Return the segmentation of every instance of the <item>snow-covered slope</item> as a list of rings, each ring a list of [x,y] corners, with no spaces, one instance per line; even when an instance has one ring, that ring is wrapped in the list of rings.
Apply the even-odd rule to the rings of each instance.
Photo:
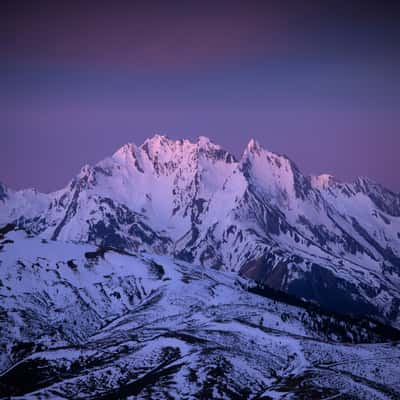
[[[343,184],[328,176],[306,177],[290,159],[263,149],[254,139],[249,142],[240,160],[203,136],[194,143],[187,140],[176,141],[157,135],[138,146],[128,143],[110,157],[93,166],[85,166],[66,188],[48,195],[30,191],[14,192],[3,187],[0,191],[0,224],[12,222],[43,238],[102,244],[133,252],[142,251],[168,255],[187,262],[227,271],[235,271],[281,290],[316,301],[324,306],[338,311],[372,315],[400,327],[400,196],[363,177],[350,184]]]
[[[247,291],[248,282],[235,273],[217,271],[146,253],[134,255],[87,244],[77,244],[46,240],[9,228],[3,231],[0,258],[0,398],[25,399],[206,399],[241,398],[285,399],[324,398],[393,399],[400,393],[398,374],[400,352],[398,331],[387,329],[367,320],[354,320],[323,312],[317,308],[285,304]]]

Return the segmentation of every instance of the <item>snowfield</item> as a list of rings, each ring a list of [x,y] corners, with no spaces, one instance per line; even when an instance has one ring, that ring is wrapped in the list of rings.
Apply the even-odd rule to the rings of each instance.
[[[316,399],[395,399],[400,397],[400,338],[394,330],[389,334],[375,330],[373,322],[349,319],[321,311],[283,303],[246,290],[252,283],[232,272],[217,271],[159,255],[140,252],[134,254],[88,244],[45,240],[21,230],[9,230],[0,241],[0,398],[9,399]]]

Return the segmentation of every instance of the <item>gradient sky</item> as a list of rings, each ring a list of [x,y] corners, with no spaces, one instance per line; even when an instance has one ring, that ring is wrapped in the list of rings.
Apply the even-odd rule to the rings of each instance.
[[[153,2],[150,7],[135,1],[85,2],[27,1],[0,2],[0,180],[13,188],[35,187],[43,191],[51,191],[64,186],[86,162],[92,164],[109,155],[126,142],[139,143],[156,132],[175,138],[195,138],[200,135],[207,136],[239,156],[248,140],[253,137],[269,150],[286,154],[297,163],[304,173],[330,173],[342,180],[351,180],[360,175],[369,176],[395,191],[400,191],[400,2],[362,0],[293,1]]]

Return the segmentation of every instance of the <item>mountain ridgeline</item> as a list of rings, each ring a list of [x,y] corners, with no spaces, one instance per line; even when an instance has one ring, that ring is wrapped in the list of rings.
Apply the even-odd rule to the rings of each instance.
[[[239,161],[227,151],[202,136],[194,143],[187,140],[173,140],[157,135],[138,146],[128,143],[110,157],[93,166],[85,166],[66,188],[46,195],[33,190],[13,191],[0,184],[0,225],[12,223],[43,239],[89,243],[130,252],[146,252],[169,256],[181,261],[224,271],[234,271],[263,285],[314,302],[334,312],[367,315],[396,327],[400,326],[400,195],[366,178],[358,178],[354,183],[342,183],[328,175],[307,177],[289,158],[266,151],[254,140],[250,141]]]

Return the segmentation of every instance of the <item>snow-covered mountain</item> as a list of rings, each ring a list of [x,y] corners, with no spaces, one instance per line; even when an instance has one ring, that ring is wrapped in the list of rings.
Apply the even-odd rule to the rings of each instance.
[[[289,305],[275,300],[268,288],[252,287],[247,291],[248,282],[233,272],[222,272],[144,252],[135,255],[88,244],[78,244],[47,240],[10,227],[1,231],[0,246],[0,399],[273,399],[396,399],[400,391],[398,369],[400,358],[399,331],[365,319],[352,319],[325,312],[312,305],[299,302]]]
[[[66,188],[50,194],[44,194],[31,190],[16,191],[0,186],[0,224],[13,223],[44,239],[81,242],[110,246],[131,252],[143,251],[168,256],[190,263],[225,271],[234,271],[274,288],[317,302],[323,306],[336,311],[370,315],[400,327],[400,196],[365,178],[358,179],[353,183],[341,183],[330,176],[306,177],[289,158],[266,151],[254,140],[250,141],[239,160],[203,136],[194,143],[187,140],[171,140],[164,136],[157,135],[138,146],[128,143],[110,157],[93,166],[85,166]]]

